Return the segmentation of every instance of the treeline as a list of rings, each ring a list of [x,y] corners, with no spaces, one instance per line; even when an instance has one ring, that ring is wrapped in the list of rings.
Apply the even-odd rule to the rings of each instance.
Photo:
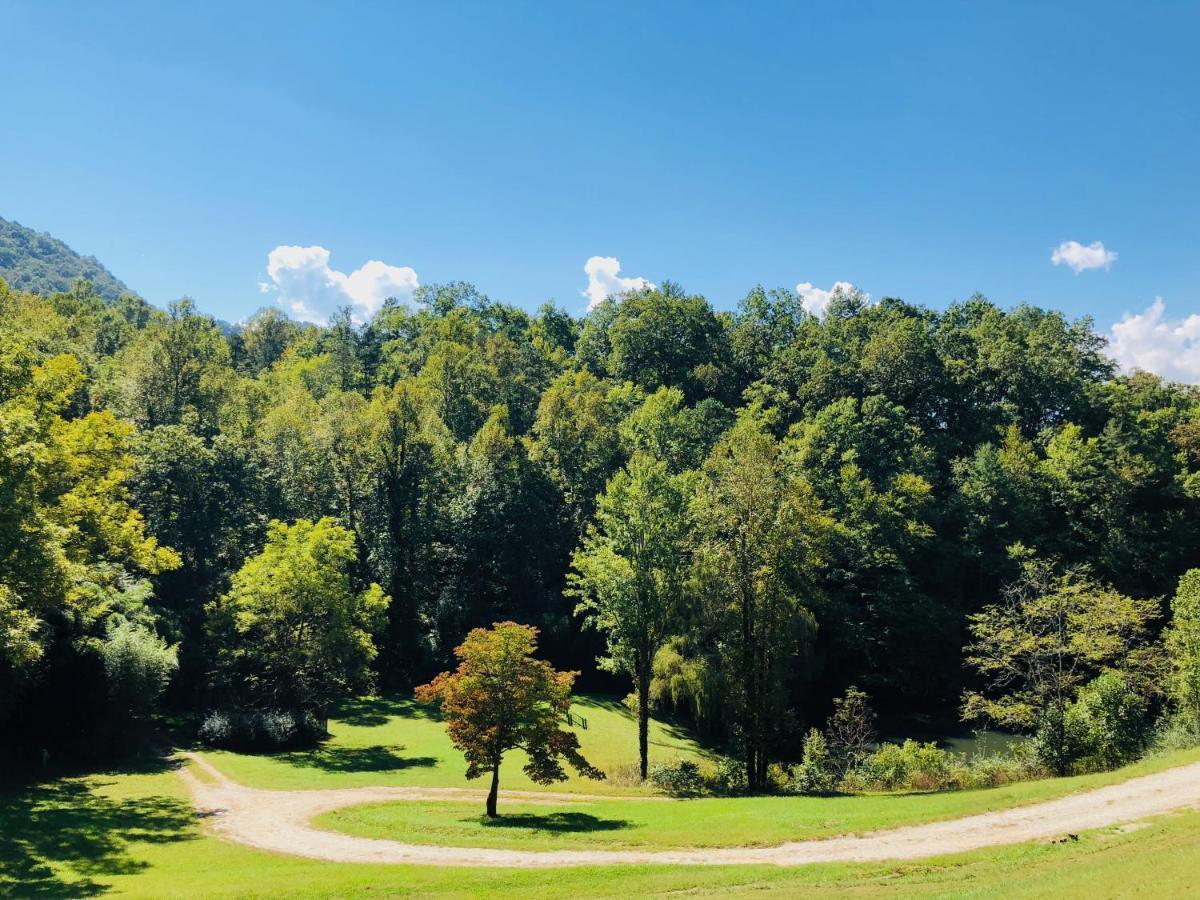
[[[107,303],[85,285],[46,298],[0,286],[0,742],[97,748],[126,734],[160,690],[175,711],[266,708],[281,682],[311,684],[317,708],[340,690],[411,687],[445,667],[470,628],[506,619],[538,626],[548,658],[593,680],[595,663],[630,675],[641,707],[666,706],[743,751],[752,774],[799,750],[798,736],[852,683],[868,691],[880,709],[955,710],[963,688],[980,688],[963,664],[970,619],[1020,578],[1031,557],[1154,605],[1153,632],[1167,625],[1165,598],[1200,555],[1200,392],[1147,374],[1117,375],[1089,321],[1026,306],[1004,311],[979,296],[937,312],[896,300],[837,295],[820,319],[805,312],[793,292],[755,289],[730,313],[671,284],[605,302],[581,320],[547,304],[532,315],[457,283],[421,288],[412,307],[388,303],[365,325],[340,312],[325,328],[293,323],[276,309],[262,310],[229,336],[185,299],[162,312],[131,296]],[[309,583],[292,586],[293,606],[279,606],[280,575],[314,560]],[[294,629],[316,621],[322,645],[298,661]],[[305,608],[309,596],[333,597],[327,607]]]

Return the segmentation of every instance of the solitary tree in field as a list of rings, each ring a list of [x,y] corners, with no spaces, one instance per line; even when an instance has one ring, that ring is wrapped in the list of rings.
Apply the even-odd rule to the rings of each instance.
[[[505,752],[522,748],[529,759],[523,770],[535,783],[546,784],[567,779],[562,760],[586,777],[601,779],[605,776],[582,757],[576,735],[559,727],[569,708],[572,685],[577,673],[557,671],[546,661],[535,659],[537,628],[510,622],[499,622],[490,629],[475,628],[455,651],[460,662],[456,671],[442,673],[430,683],[417,688],[416,697],[422,703],[439,702],[451,741],[464,755],[468,765],[466,776],[472,780],[490,771],[492,778],[486,805],[486,816],[496,817],[500,766]]]
[[[686,567],[683,545],[688,525],[686,499],[681,478],[670,474],[666,463],[638,453],[632,459],[627,470],[614,475],[599,501],[594,522],[573,558],[573,572],[568,576],[573,594],[581,600],[576,611],[585,615],[585,622],[606,634],[608,655],[599,662],[608,671],[627,672],[632,678],[637,696],[640,773],[644,781],[648,770],[649,691],[655,655],[667,640],[679,603]]]

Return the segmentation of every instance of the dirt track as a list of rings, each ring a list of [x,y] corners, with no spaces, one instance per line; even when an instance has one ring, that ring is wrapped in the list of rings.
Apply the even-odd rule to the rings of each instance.
[[[470,867],[549,867],[624,864],[671,864],[694,865],[767,864],[786,866],[823,862],[870,861],[919,858],[1049,838],[1129,822],[1187,807],[1200,806],[1200,762],[1038,804],[872,833],[786,843],[771,847],[704,848],[669,850],[572,850],[538,851],[463,848],[420,845],[359,837],[319,830],[308,824],[315,816],[348,805],[394,800],[482,801],[482,792],[455,788],[388,787],[301,791],[258,790],[233,783],[199,754],[183,754],[207,777],[203,778],[185,768],[180,771],[200,812],[207,816],[213,831],[235,842],[278,853],[332,861]],[[585,800],[604,801],[600,796],[502,791],[503,798],[548,804]]]

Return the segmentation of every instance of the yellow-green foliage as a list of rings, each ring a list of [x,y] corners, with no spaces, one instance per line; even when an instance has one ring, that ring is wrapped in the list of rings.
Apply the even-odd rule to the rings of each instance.
[[[1180,713],[1194,721],[1200,720],[1200,569],[1192,569],[1181,578],[1177,592],[1171,603],[1172,621],[1165,640],[1172,671],[1171,693]]]

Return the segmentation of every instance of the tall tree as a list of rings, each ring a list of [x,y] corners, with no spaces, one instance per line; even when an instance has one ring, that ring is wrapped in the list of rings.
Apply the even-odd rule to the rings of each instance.
[[[778,443],[769,432],[761,415],[752,410],[743,414],[706,461],[692,507],[698,524],[695,581],[719,623],[718,664],[730,667],[737,676],[727,679],[735,693],[727,699],[738,721],[748,783],[754,787],[764,786],[770,753],[783,728],[791,688],[817,625],[812,610],[821,596],[815,579],[826,559],[826,548],[833,525],[806,480],[789,476],[781,460]]]
[[[197,312],[192,300],[185,298],[170,305],[167,315],[155,318],[123,354],[117,379],[128,414],[142,427],[184,424],[193,430],[211,433],[217,429],[219,408],[230,389],[232,374],[228,344],[212,319]]]
[[[307,709],[323,714],[333,700],[370,686],[369,665],[377,653],[373,636],[380,628],[389,600],[376,583],[359,592],[353,586],[348,572],[355,560],[354,535],[328,517],[316,522],[301,520],[292,525],[271,522],[263,552],[249,559],[234,577],[230,591],[212,603],[209,613],[224,677],[243,698],[276,709]]]
[[[365,533],[374,572],[392,597],[380,669],[384,677],[400,684],[412,684],[412,679],[427,662],[430,639],[430,625],[439,587],[444,581],[450,553],[447,507],[458,477],[452,438],[440,417],[432,390],[416,378],[407,378],[390,389],[378,388],[371,402],[370,418],[374,426],[369,464],[375,484],[372,523]]]
[[[638,453],[630,462],[628,469],[615,475],[600,498],[594,521],[572,560],[569,592],[579,600],[577,612],[583,615],[585,623],[605,633],[608,655],[599,661],[603,669],[628,673],[632,677],[637,698],[640,777],[646,779],[648,768],[649,693],[655,655],[669,636],[679,611],[686,571],[685,540],[688,533],[687,496],[682,477],[670,475],[666,463]]]

